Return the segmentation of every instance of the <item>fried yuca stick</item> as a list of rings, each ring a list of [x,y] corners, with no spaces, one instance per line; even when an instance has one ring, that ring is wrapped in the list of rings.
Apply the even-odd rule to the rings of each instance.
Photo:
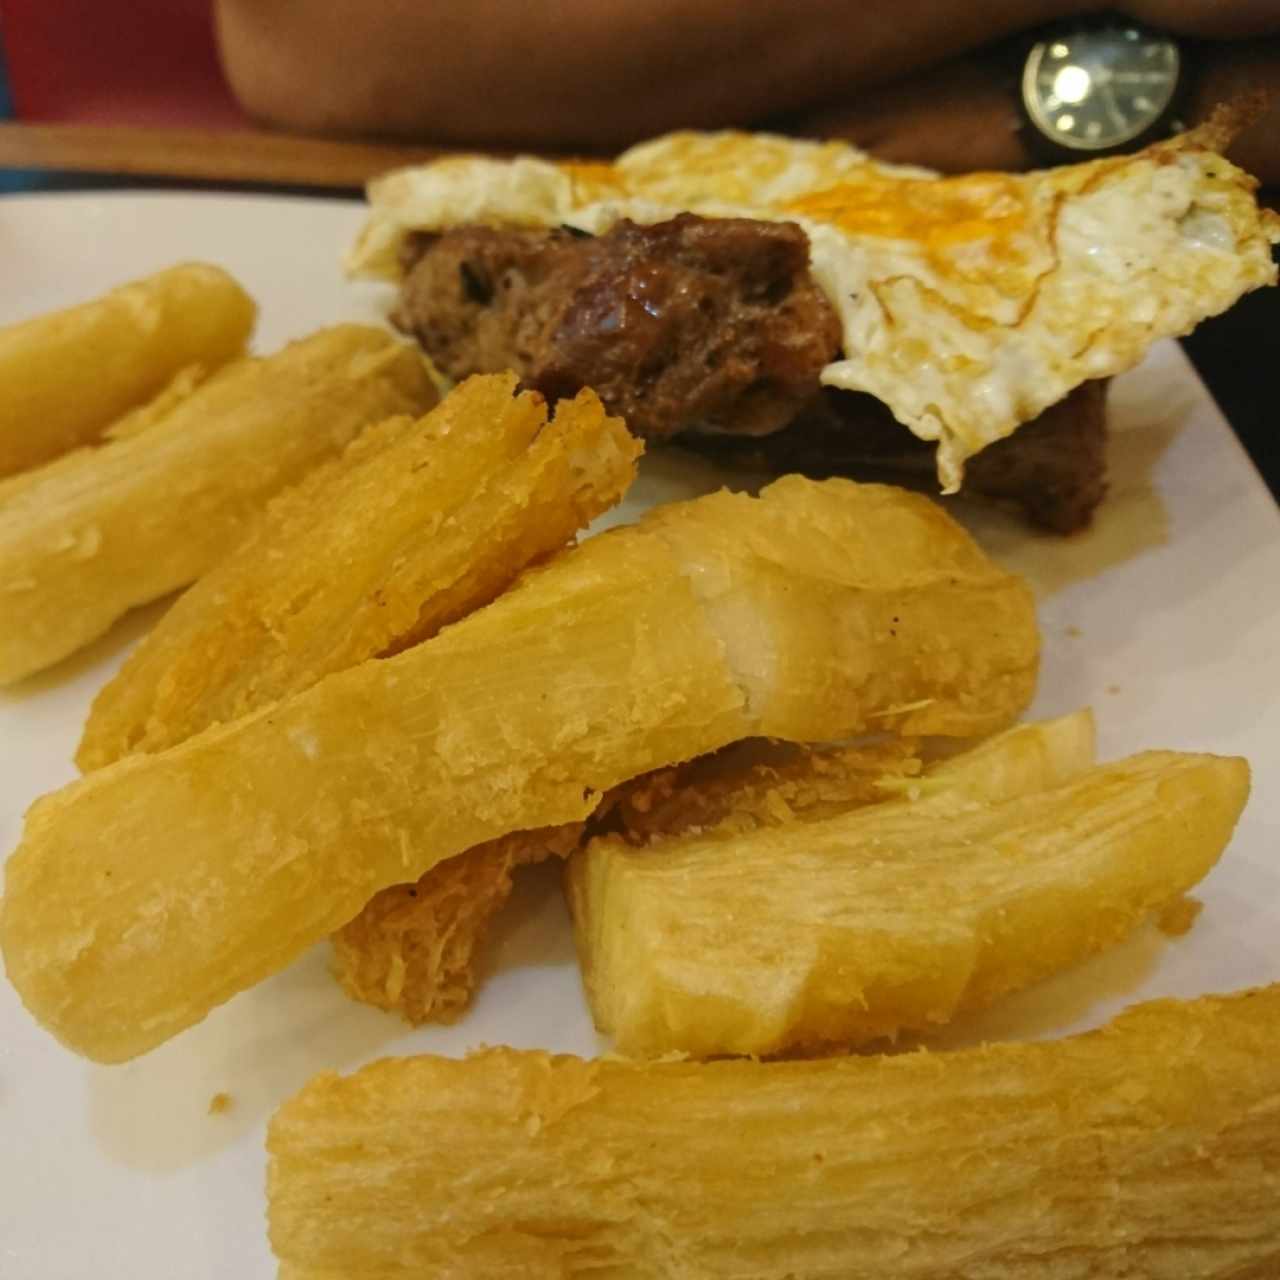
[[[770,741],[750,740],[678,766],[653,772],[622,786],[605,799],[604,825],[632,844],[645,844],[665,837],[712,829],[745,832],[788,821],[809,820],[892,798],[895,787],[920,774],[919,743],[912,739],[890,738],[859,746],[826,747]]]
[[[162,412],[136,415],[126,430],[100,447],[82,450],[0,484],[0,597],[5,603],[5,625],[0,631],[0,684],[15,681],[61,659],[102,633],[127,610],[188,584],[229,552],[276,492],[337,453],[366,425],[397,413],[419,413],[435,401],[435,391],[419,356],[384,331],[352,324],[324,330],[268,358],[236,361],[185,395],[165,396]]]
[[[532,571],[499,600],[403,654],[338,673],[300,694],[154,755],[130,756],[35,803],[6,872],[0,939],[8,974],[30,1010],[69,1046],[103,1061],[124,1060],[160,1043],[349,921],[381,888],[414,880],[447,857],[504,834],[584,819],[604,790],[640,773],[754,735],[833,739],[893,720],[905,731],[973,735],[1003,725],[1028,701],[1034,685],[1038,645],[1033,603],[1026,584],[992,564],[960,528],[927,498],[884,487],[792,478],[768,486],[759,499],[723,493],[653,511],[636,526],[608,532]]]
[[[1241,995],[1140,1004],[1098,1031],[1055,1042],[1004,1044],[960,1051],[780,1062],[630,1063],[494,1049],[460,1060],[426,1056],[380,1061],[348,1077],[321,1074],[275,1114],[268,1131],[270,1235],[284,1274],[294,1279],[431,1276],[533,1280],[583,1275],[662,1280],[830,1280],[1118,1280],[1225,1279],[1280,1255],[1280,985]]]
[[[215,266],[194,263],[177,266],[118,288],[91,302],[0,328],[0,477],[32,467],[97,438],[116,419],[160,391],[182,369],[197,364],[211,371],[242,352],[257,316],[254,302],[228,274]]]
[[[637,845],[694,831],[740,834],[787,822],[819,820],[919,788],[956,787],[966,798],[991,799],[1063,780],[1092,763],[1094,731],[1091,713],[1085,711],[1042,724],[1019,727],[930,770],[929,778],[919,781],[918,743],[888,738],[857,747],[817,748],[803,744],[749,740],[679,766],[653,771],[611,790],[588,821],[502,837],[444,861],[414,883],[385,889],[333,937],[336,977],[351,997],[400,1014],[413,1023],[456,1020],[468,1004],[476,984],[476,960],[492,920],[511,894],[513,872],[521,866],[576,852],[584,835],[606,829]]]
[[[554,857],[566,857],[579,845],[584,823],[572,823],[530,832],[516,832],[485,843],[439,863],[413,884],[397,885],[378,893],[354,919],[333,935],[335,977],[352,998],[400,1014],[411,1023],[454,1022],[469,1006],[477,981],[476,965],[492,921],[510,896],[516,869]]]
[[[476,985],[475,962],[491,922],[511,894],[513,872],[521,866],[575,853],[585,835],[604,829],[638,845],[691,832],[743,833],[790,821],[811,821],[896,798],[900,791],[914,789],[921,765],[913,739],[886,739],[856,747],[822,747],[752,739],[678,766],[651,771],[610,791],[587,822],[504,836],[442,862],[414,883],[394,886],[377,894],[354,919],[333,936],[336,977],[351,997],[400,1014],[412,1023],[454,1021],[467,1006]],[[946,780],[984,799],[1017,787],[1042,787],[1092,763],[1093,723],[1089,712],[1081,712],[1043,725],[1021,726],[932,770],[926,786],[936,787]]]
[[[377,894],[354,919],[333,935],[335,975],[351,997],[400,1014],[412,1023],[453,1021],[466,1009],[476,985],[478,954],[494,918],[511,894],[513,872],[521,866],[574,853],[585,831],[603,822],[636,843],[689,830],[723,826],[737,831],[890,798],[884,783],[908,778],[920,770],[913,742],[891,738],[866,747],[817,750],[806,746],[753,740],[678,767],[651,772],[611,790],[587,824],[575,823],[502,837],[445,860],[411,884],[394,886]]]
[[[691,838],[636,851],[615,840],[594,842],[571,866],[570,893],[584,978],[596,1022],[627,1055],[771,1053],[830,1044],[860,1044],[907,1029],[924,1030],[1034,983],[1120,940],[1154,910],[1182,895],[1212,868],[1228,841],[1248,794],[1249,768],[1242,759],[1150,752],[1088,771],[1071,781],[995,803],[956,805],[946,789],[916,803],[888,805],[817,823],[768,829],[735,840]]]
[[[1085,709],[1053,720],[1019,725],[924,769],[919,743],[911,739],[882,739],[856,746],[819,746],[750,740],[676,767],[651,773],[619,787],[606,798],[605,831],[593,830],[592,835],[615,834],[634,846],[690,834],[743,834],[792,822],[821,820],[903,796],[950,791],[962,802],[998,800],[1065,781],[1094,763],[1095,727],[1091,710]]]
[[[321,677],[419,642],[498,595],[526,565],[567,544],[578,530],[619,500],[633,478],[641,446],[588,390],[560,404],[551,423],[544,400],[531,392],[516,396],[515,374],[471,378],[420,421],[398,418],[366,430],[339,456],[278,497],[248,537],[179,600],[96,699],[76,758],[83,770],[95,769],[133,751],[160,751],[217,722],[229,721],[317,682]]]

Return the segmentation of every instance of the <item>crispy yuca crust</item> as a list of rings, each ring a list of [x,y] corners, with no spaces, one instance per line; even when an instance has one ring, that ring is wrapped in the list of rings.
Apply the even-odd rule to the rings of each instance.
[[[746,832],[788,821],[811,820],[894,797],[896,785],[905,785],[921,771],[918,742],[894,737],[858,747],[822,747],[754,739],[679,766],[660,770],[623,785],[606,798],[605,828],[634,845],[692,832],[715,830]]]
[[[491,921],[510,895],[514,869],[555,856],[566,857],[579,847],[584,829],[603,822],[637,844],[665,835],[712,827],[741,831],[890,798],[880,784],[912,777],[921,768],[912,743],[892,738],[870,747],[817,750],[805,746],[752,740],[681,766],[654,771],[612,790],[589,821],[504,836],[439,863],[416,882],[383,890],[347,925],[333,935],[335,975],[351,997],[403,1015],[409,1022],[453,1021],[466,1009],[477,981],[476,964]]]
[[[799,1061],[633,1064],[494,1049],[461,1061],[429,1056],[381,1061],[345,1078],[323,1073],[278,1111],[268,1130],[270,1232],[284,1277],[548,1280],[577,1276],[667,1280],[1120,1280],[1223,1280],[1280,1254],[1280,986],[1247,994],[1136,1006],[1100,1031],[1057,1042],[996,1045],[962,1051]]]
[[[177,266],[118,288],[91,302],[0,328],[0,477],[33,467],[98,437],[118,417],[160,391],[181,369],[198,364],[211,371],[242,352],[255,323],[256,304],[228,274],[214,266],[194,263]]]
[[[1093,764],[1096,734],[1092,711],[1085,709],[1048,721],[1021,724],[925,768],[919,755],[920,745],[909,739],[886,739],[854,747],[818,747],[773,741],[745,741],[710,756],[646,775],[616,789],[605,799],[604,831],[596,824],[591,833],[618,835],[629,844],[640,846],[683,835],[737,835],[794,822],[816,822],[883,801],[950,789],[969,802],[998,800],[1065,781]]]
[[[157,751],[310,686],[327,675],[418,642],[497,596],[528,564],[558,549],[627,491],[642,447],[588,390],[559,405],[553,422],[541,397],[517,391],[514,374],[472,378],[422,420],[396,418],[363,432],[343,454],[276,498],[247,538],[179,600],[96,699],[76,759],[86,772],[135,751]]]
[[[723,494],[656,511],[635,527],[608,532],[530,572],[505,596],[410,651],[333,675],[303,693],[155,755],[127,757],[36,803],[7,870],[0,934],[8,975],[34,1015],[70,1046],[101,1061],[124,1060],[160,1043],[349,921],[381,888],[414,880],[447,857],[505,833],[584,819],[602,791],[642,772],[783,727],[820,741],[896,720],[905,729],[970,735],[999,727],[1025,706],[1034,686],[1038,637],[1029,588],[988,561],[961,529],[923,496],[842,481],[783,480],[756,498]],[[812,700],[776,687],[794,676]],[[713,552],[698,555],[697,528]]]
[[[530,832],[516,832],[488,842],[441,862],[411,885],[396,885],[377,894],[351,922],[333,935],[335,976],[352,998],[400,1014],[411,1023],[453,1022],[467,1009],[477,982],[476,966],[492,920],[509,898],[513,886],[512,873],[519,867],[555,856],[566,857],[578,846],[584,824],[572,823]]]
[[[637,845],[695,831],[740,834],[787,822],[816,820],[893,798],[914,786],[922,765],[913,740],[885,739],[868,746],[825,748],[754,739],[677,766],[656,770],[611,790],[588,822],[517,833],[483,844],[438,864],[413,884],[397,885],[378,893],[352,921],[333,936],[335,975],[351,997],[400,1014],[413,1023],[454,1021],[465,1009],[477,984],[476,963],[491,922],[511,894],[513,872],[521,866],[575,853],[585,832],[608,830]],[[1046,724],[1018,727],[930,771],[930,787],[949,780],[984,798],[1061,779],[1093,762],[1093,721],[1089,712],[1081,712]]]
[[[1225,847],[1247,797],[1249,772],[1244,760],[1148,751],[1044,790],[1021,788],[1000,803],[957,803],[947,791],[814,824],[767,829],[738,839],[686,839],[636,851],[615,840],[595,842],[575,860],[569,881],[580,957],[595,1020],[631,1056],[765,1054],[829,1044],[860,1044],[907,1029],[923,1030],[1038,981],[1119,940],[1154,910],[1177,898],[1208,873]]]
[[[187,394],[165,393],[159,411],[135,414],[126,428],[100,447],[84,449],[0,485],[0,594],[6,614],[0,633],[0,683],[12,682],[62,659],[103,632],[127,610],[185,585],[213,566],[237,544],[274,494],[341,450],[366,425],[395,414],[423,412],[436,397],[420,356],[381,330],[353,325],[326,329],[268,358],[236,361]]]
[[[1026,588],[999,572],[936,504],[910,502],[892,486],[816,483],[790,475],[769,486],[769,519],[756,519],[748,499],[722,491],[703,500],[658,508],[646,524],[677,558],[725,645],[727,662],[743,689],[755,735],[798,741],[823,741],[842,735],[835,723],[912,734],[980,736],[1008,722],[1010,708],[1027,704],[1039,651]]]

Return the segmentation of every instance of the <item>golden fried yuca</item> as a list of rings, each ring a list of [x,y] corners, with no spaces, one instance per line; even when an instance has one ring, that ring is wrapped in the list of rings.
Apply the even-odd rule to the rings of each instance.
[[[584,824],[570,823],[556,827],[517,832],[491,840],[437,864],[414,883],[394,886],[377,893],[355,918],[333,935],[335,977],[351,997],[374,1006],[399,1013],[411,1023],[454,1022],[468,1007],[477,982],[477,962],[493,920],[511,894],[516,869],[554,857],[567,857],[578,845]]]
[[[820,376],[828,387],[872,393],[915,435],[937,443],[937,469],[947,491],[958,488],[966,459],[1036,416],[1086,380],[1108,377],[1135,365],[1157,338],[1185,333],[1253,288],[1276,282],[1270,245],[1280,238],[1280,219],[1255,203],[1256,182],[1218,154],[1232,132],[1225,122],[1130,154],[1028,174],[981,173],[944,178],[921,169],[882,164],[843,141],[813,142],[766,134],[677,132],[637,145],[609,165],[558,164],[525,156],[508,161],[455,156],[381,177],[369,186],[370,216],[347,260],[355,273],[396,276],[404,235],[474,223],[506,227],[576,227],[598,235],[626,218],[650,225],[684,214],[796,222],[808,236],[811,273],[841,320],[842,349]]]
[[[717,753],[637,778],[612,792],[604,802],[606,826],[632,844],[644,844],[670,836],[713,830],[746,832],[787,821],[812,820],[891,798],[921,772],[920,745],[915,739],[885,738],[854,746],[797,744],[770,740],[747,740]]]
[[[1096,762],[1096,728],[1092,709],[1086,708],[1049,720],[1019,724],[976,745],[929,765],[921,778],[882,778],[877,789],[917,802],[925,798],[937,797],[937,806],[949,810],[960,804],[984,803],[991,804],[1058,785],[1083,773]],[[829,805],[813,817],[836,816],[836,810]],[[853,805],[842,805],[841,811],[849,811]]]
[[[978,737],[1007,725],[1030,698],[1039,659],[1033,601],[1025,582],[999,569],[936,504],[893,487],[834,480],[817,483],[789,475],[767,487],[761,503],[728,492],[656,509],[641,524],[673,556],[723,645],[725,661],[746,703],[751,722],[748,734],[804,742],[824,741],[863,731]]]
[[[34,804],[22,843],[7,863],[0,936],[8,976],[33,1014],[68,1045],[101,1061],[127,1059],[165,1040],[353,918],[378,890],[415,879],[449,856],[510,832],[582,820],[604,790],[646,771],[758,734],[820,741],[879,727],[971,737],[1005,725],[1033,692],[1039,650],[1033,600],[1025,583],[991,563],[962,529],[927,499],[891,488],[788,478],[767,487],[759,498],[724,493],[652,511],[635,526],[609,531],[533,570],[497,601],[405,653],[330,676],[313,688],[158,754],[127,757]]]
[[[493,1049],[459,1060],[428,1056],[379,1061],[348,1077],[321,1074],[276,1112],[267,1133],[270,1236],[286,1276],[311,1277],[626,1278],[630,1280],[886,1280],[1181,1280],[1237,1277],[1246,1267],[1280,1264],[1280,986],[1241,995],[1140,1004],[1098,1031],[1057,1042],[993,1045],[960,1051],[781,1062],[632,1063]]]
[[[433,385],[418,354],[379,329],[339,325],[292,344],[271,357],[237,361],[186,393],[162,393],[160,411],[134,411],[124,428],[99,447],[84,449],[0,483],[0,599],[4,600],[5,624],[0,633],[0,684],[16,681],[65,657],[102,633],[127,610],[184,586],[213,566],[235,546],[275,493],[336,454],[366,425],[395,414],[420,413],[436,399]]]
[[[95,769],[133,751],[156,751],[309,686],[329,674],[419,642],[498,595],[526,565],[565,545],[581,527],[619,500],[633,478],[641,447],[589,390],[559,405],[553,421],[540,395],[517,394],[514,374],[469,379],[420,421],[400,417],[366,430],[342,454],[275,499],[249,537],[183,596],[95,700],[76,759],[83,770]]]
[[[742,837],[688,838],[637,851],[616,840],[595,841],[571,864],[570,891],[584,979],[596,1024],[631,1056],[769,1054],[830,1044],[857,1045],[908,1030],[921,1032],[1039,981],[1120,940],[1152,912],[1184,894],[1211,869],[1225,848],[1248,793],[1248,768],[1243,760],[1152,752],[1090,770],[1069,782],[994,803],[957,805],[945,789],[918,802],[887,805],[818,823],[775,827]]]
[[[910,740],[885,739],[868,746],[818,750],[802,745],[751,740],[681,766],[653,771],[611,790],[588,821],[506,835],[445,860],[414,882],[382,890],[333,937],[336,977],[351,997],[400,1014],[413,1023],[455,1020],[467,1006],[477,981],[476,962],[492,921],[512,890],[512,873],[524,865],[570,854],[578,848],[585,829],[603,822],[636,843],[691,830],[713,827],[742,831],[802,816],[822,816],[858,804],[891,798],[887,786],[918,774],[920,763]]]
[[[1093,721],[1087,711],[1049,722],[1013,729],[947,763],[933,766],[928,779],[920,779],[919,744],[910,739],[884,738],[860,746],[814,746],[753,738],[681,765],[652,771],[610,790],[587,822],[515,833],[446,859],[415,882],[384,889],[333,937],[336,977],[351,997],[400,1014],[411,1022],[454,1021],[466,1007],[477,982],[476,963],[493,918],[507,899],[518,867],[575,852],[587,831],[609,830],[638,845],[692,832],[744,833],[786,822],[813,821],[920,790],[964,786],[964,794],[981,800],[1064,777],[1093,763]]]
[[[1064,782],[1093,765],[1096,733],[1092,711],[1085,709],[1052,720],[1019,725],[922,770],[918,744],[908,739],[882,739],[864,746],[815,748],[776,742],[747,741],[677,767],[656,771],[613,790],[602,803],[606,830],[633,846],[645,846],[686,835],[727,838],[797,822],[817,822],[901,797],[937,796],[946,808],[999,801]],[[591,993],[594,964],[593,928],[608,912],[585,898],[591,883],[587,856],[574,857],[566,883],[584,975]]]
[[[114,420],[157,393],[180,371],[195,364],[210,372],[242,352],[253,328],[256,312],[254,302],[228,274],[215,266],[195,263],[177,266],[118,288],[91,302],[0,328],[0,477],[36,466],[100,436]]]

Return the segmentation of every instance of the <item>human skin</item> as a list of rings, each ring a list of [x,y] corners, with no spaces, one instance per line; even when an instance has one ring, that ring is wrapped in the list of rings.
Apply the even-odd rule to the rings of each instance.
[[[920,164],[946,172],[1028,168],[1034,163],[1022,133],[1015,95],[1007,75],[996,74],[991,64],[977,56],[963,56],[845,101],[825,107],[794,122],[796,131],[826,137],[846,137],[885,161]],[[1280,185],[1280,38],[1215,44],[1208,49],[1185,112],[1192,124],[1206,119],[1215,105],[1253,94],[1262,112],[1228,148],[1228,157],[1269,186]],[[1266,94],[1265,107],[1255,95]]]
[[[975,54],[1001,37],[1101,8],[1095,0],[988,0],[959,6],[943,0],[904,0],[889,7],[836,0],[798,0],[783,7],[766,0],[559,0],[540,6],[513,6],[509,0],[472,0],[467,4],[418,0],[216,0],[222,55],[232,87],[249,113],[272,126],[307,132],[405,137],[454,145],[500,144],[549,150],[608,150],[671,128],[755,125],[782,117],[805,131],[844,135],[880,154],[954,169],[1024,166],[1028,159],[1016,134],[1010,86]],[[1280,0],[1137,0],[1125,8],[1135,18],[1210,42],[1195,106],[1202,110],[1243,83],[1280,85],[1280,44],[1256,38],[1280,30]],[[1280,116],[1274,110],[1251,130],[1237,157],[1267,178],[1280,180]]]

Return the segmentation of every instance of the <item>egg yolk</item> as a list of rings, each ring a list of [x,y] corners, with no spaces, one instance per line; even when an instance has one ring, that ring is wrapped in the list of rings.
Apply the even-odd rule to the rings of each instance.
[[[606,162],[562,162],[557,167],[570,178],[573,185],[574,198],[579,203],[588,203],[594,200],[608,197],[626,192],[626,181],[614,165]]]
[[[784,206],[784,211],[830,224],[850,234],[910,240],[934,250],[978,240],[1000,240],[1025,228],[1027,209],[1021,184],[1011,175],[982,173],[951,179],[893,179],[875,174],[794,199]]]

